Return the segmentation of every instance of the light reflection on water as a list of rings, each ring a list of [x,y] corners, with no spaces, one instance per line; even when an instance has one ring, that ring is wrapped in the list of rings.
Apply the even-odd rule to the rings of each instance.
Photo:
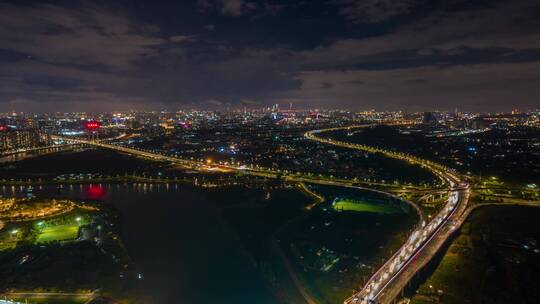
[[[114,205],[122,214],[122,238],[129,253],[144,275],[143,283],[146,291],[159,303],[214,303],[218,301],[222,303],[276,303],[260,274],[251,263],[238,240],[223,222],[217,209],[202,196],[194,191],[178,185],[154,184],[136,183],[138,184],[98,184],[88,185],[38,186],[33,189],[33,195],[37,197],[47,197],[81,199],[98,199]],[[10,187],[0,187],[0,195],[7,197],[23,197],[27,195],[28,187]]]
[[[37,197],[48,197],[90,200],[100,200],[114,205],[123,215],[123,233],[122,238],[128,251],[144,276],[144,285],[148,293],[155,298],[157,303],[178,303],[178,299],[182,299],[181,303],[213,303],[217,301],[224,303],[276,303],[260,274],[251,263],[238,239],[223,221],[215,204],[210,202],[199,192],[181,185],[172,184],[121,183],[123,184],[104,184],[45,186],[36,186],[31,193]],[[386,251],[390,249],[380,249],[380,245],[385,243],[391,234],[401,230],[400,225],[406,228],[414,221],[415,214],[404,205],[402,223],[389,223],[384,217],[373,214],[354,215],[343,213],[347,217],[354,216],[355,227],[345,223],[347,227],[354,227],[352,234],[354,238],[362,240],[357,256],[364,261],[369,261],[380,251]],[[343,196],[360,199],[377,199],[371,194],[334,187],[318,187],[325,196]],[[28,186],[0,186],[0,196],[27,196]],[[321,219],[313,218],[314,223],[327,221],[325,213]],[[332,228],[340,224],[340,220],[333,223]],[[385,235],[375,235],[376,231]],[[313,240],[317,243],[324,240]]]
[[[0,163],[8,163],[22,160],[45,155],[52,153],[55,153],[59,151],[72,149],[72,147],[66,146],[59,146],[57,147],[45,148],[43,149],[12,153],[0,157]]]

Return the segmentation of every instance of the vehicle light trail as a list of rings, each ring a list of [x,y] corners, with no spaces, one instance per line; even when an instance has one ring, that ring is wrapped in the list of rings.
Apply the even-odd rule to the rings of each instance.
[[[442,244],[449,237],[450,233],[443,234],[451,217],[463,210],[467,205],[469,193],[469,185],[462,182],[462,178],[445,166],[407,154],[364,145],[344,142],[317,136],[316,134],[333,131],[367,127],[368,125],[334,128],[310,131],[305,133],[305,137],[311,140],[331,145],[373,153],[380,153],[388,157],[405,161],[422,166],[433,173],[448,185],[449,197],[444,208],[427,224],[422,218],[422,214],[414,203],[413,205],[420,214],[421,219],[420,224],[412,233],[400,249],[375,272],[359,292],[344,301],[345,304],[358,304],[387,303],[394,299],[390,295],[387,299],[381,300],[383,295],[396,293],[396,290],[400,290],[410,279],[405,273],[409,274],[409,269],[414,274],[420,267],[414,268],[411,262],[430,247],[426,259],[430,260]],[[89,144],[157,160],[165,160],[197,170],[210,171],[214,167],[203,162],[183,159],[177,157],[96,141],[60,138],[64,140],[78,143]],[[305,182],[358,188],[376,191],[395,197],[394,195],[378,190],[353,186],[354,182],[332,181],[302,176],[282,175],[285,180],[296,182]],[[279,175],[275,172],[264,168],[255,169],[244,166],[220,165],[216,167],[245,173],[251,175],[275,178]],[[451,230],[463,221],[463,217],[457,216]],[[396,285],[392,290],[391,285]]]
[[[359,291],[343,302],[347,304],[358,304],[385,303],[393,300],[392,295],[382,301],[381,297],[393,283],[399,280],[401,275],[412,266],[412,262],[429,246],[435,247],[426,258],[429,260],[434,254],[443,242],[437,242],[433,242],[447,226],[448,222],[456,213],[457,209],[463,210],[467,204],[469,187],[458,175],[440,164],[403,153],[385,150],[380,148],[344,142],[318,136],[319,133],[367,127],[363,125],[359,126],[325,129],[306,132],[305,137],[312,140],[332,145],[374,153],[380,153],[386,156],[422,166],[432,172],[448,184],[449,197],[445,206],[428,224],[421,220],[420,226],[415,229],[402,247],[398,250],[376,271]],[[442,239],[444,241],[452,233],[446,233]],[[403,284],[397,284],[396,289],[401,289]],[[450,232],[454,229],[455,223],[451,228]],[[407,277],[402,281],[408,281]],[[419,268],[412,270],[416,272]]]

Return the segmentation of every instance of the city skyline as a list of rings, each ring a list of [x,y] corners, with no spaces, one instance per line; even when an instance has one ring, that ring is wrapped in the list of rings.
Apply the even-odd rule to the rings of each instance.
[[[186,304],[319,304],[536,303],[540,297],[540,35],[540,1],[534,0],[99,0],[3,0],[0,9],[0,304]]]
[[[529,303],[537,297],[530,289],[539,282],[538,263],[540,244],[537,223],[540,192],[539,170],[540,113],[536,111],[484,115],[459,111],[405,113],[400,111],[288,110],[275,105],[264,109],[228,111],[179,111],[28,114],[0,113],[0,296],[5,304],[40,303],[215,303],[214,294],[219,294],[220,303],[325,304],[424,303],[427,298],[446,303],[483,303],[485,299],[517,299],[514,303]]]
[[[199,0],[176,3],[148,3],[144,1],[117,1],[113,4],[102,1],[69,2],[8,1],[0,5],[0,37],[4,43],[0,50],[0,112],[100,111],[151,110],[184,108],[221,109],[293,104],[295,108],[344,108],[354,111],[369,109],[417,111],[452,110],[456,107],[463,111],[507,112],[514,108],[525,111],[537,108],[539,104],[540,27],[537,16],[540,5],[534,1],[391,1],[380,0],[360,1],[298,1]]]

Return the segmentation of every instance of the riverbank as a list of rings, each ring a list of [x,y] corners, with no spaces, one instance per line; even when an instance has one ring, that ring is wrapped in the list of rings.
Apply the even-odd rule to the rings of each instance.
[[[112,296],[120,303],[132,302],[141,297],[136,290],[138,275],[130,258],[125,251],[122,241],[119,237],[121,222],[118,212],[109,206],[87,201],[63,200],[69,203],[70,209],[62,213],[28,218],[24,221],[7,222],[4,230],[0,232],[0,274],[0,293],[9,298],[32,303],[78,303],[84,298],[86,302],[95,296]]]

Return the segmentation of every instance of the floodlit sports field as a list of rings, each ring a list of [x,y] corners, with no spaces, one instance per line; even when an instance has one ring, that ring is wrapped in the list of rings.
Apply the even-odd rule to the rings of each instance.
[[[344,211],[367,212],[377,213],[390,214],[399,213],[401,212],[399,206],[396,205],[395,207],[387,204],[376,204],[368,202],[348,199],[342,199],[340,198],[333,202],[332,205],[333,209],[337,211]]]
[[[71,223],[69,224],[59,225],[48,227],[43,228],[39,234],[37,239],[37,243],[41,243],[53,241],[73,240],[73,239],[77,238],[80,226],[80,223]]]

